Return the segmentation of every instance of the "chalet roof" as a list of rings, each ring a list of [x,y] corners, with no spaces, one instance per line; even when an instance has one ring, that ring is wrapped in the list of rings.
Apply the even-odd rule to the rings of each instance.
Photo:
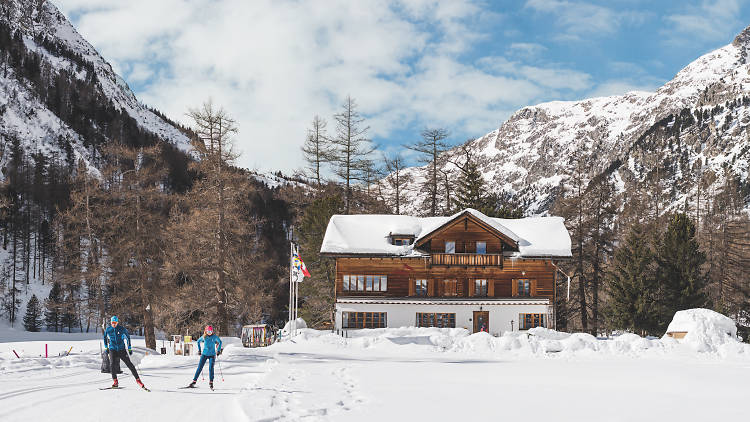
[[[489,217],[476,210],[466,209],[452,216],[444,217],[418,217],[399,215],[334,215],[329,222],[323,241],[320,252],[326,254],[359,255],[374,255],[414,257],[423,256],[424,253],[414,249],[414,245],[400,246],[392,245],[389,238],[391,234],[414,235],[416,239],[415,243],[452,220],[468,212],[475,216],[501,233],[517,242],[519,251],[515,255],[521,258],[528,257],[571,257],[571,241],[562,217],[533,217],[518,219],[502,219]]]

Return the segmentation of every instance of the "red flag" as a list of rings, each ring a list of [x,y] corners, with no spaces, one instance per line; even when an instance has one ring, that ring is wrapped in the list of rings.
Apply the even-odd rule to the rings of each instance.
[[[295,267],[302,272],[303,276],[310,277],[311,277],[311,275],[307,269],[306,266],[298,253],[296,253],[294,259],[295,257]]]

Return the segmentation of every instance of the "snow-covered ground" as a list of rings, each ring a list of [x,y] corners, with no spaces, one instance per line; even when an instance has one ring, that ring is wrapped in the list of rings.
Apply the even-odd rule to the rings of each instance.
[[[0,328],[0,421],[204,421],[337,420],[358,421],[407,420],[462,421],[466,420],[593,421],[746,420],[745,402],[750,371],[750,347],[720,333],[682,342],[666,339],[645,339],[629,334],[610,340],[598,340],[586,334],[568,335],[538,328],[530,334],[508,334],[497,339],[485,333],[470,335],[464,330],[414,329],[365,330],[351,333],[349,338],[306,329],[293,339],[260,349],[244,349],[237,339],[226,338],[227,348],[220,358],[223,380],[217,365],[216,391],[210,391],[205,380],[194,390],[177,389],[190,381],[198,357],[146,355],[143,339],[135,339],[135,363],[151,393],[141,391],[127,372],[119,377],[124,390],[99,391],[110,383],[109,375],[100,373],[99,338],[96,334],[71,334],[29,333]],[[42,358],[45,342],[52,358]],[[69,357],[56,357],[72,347]]]

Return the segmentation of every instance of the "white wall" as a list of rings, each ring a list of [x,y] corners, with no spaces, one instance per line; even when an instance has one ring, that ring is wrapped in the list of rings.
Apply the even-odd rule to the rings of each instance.
[[[519,313],[539,313],[548,314],[548,305],[512,304],[482,304],[480,310],[480,305],[450,304],[433,304],[429,305],[417,304],[398,304],[336,303],[335,329],[341,329],[342,321],[341,312],[387,312],[387,327],[392,328],[415,326],[417,312],[456,313],[456,328],[465,328],[473,332],[473,311],[489,311],[489,332],[494,335],[500,335],[504,332],[511,330],[511,319],[513,323],[513,330],[518,332],[518,319]],[[547,327],[553,326],[547,320]]]

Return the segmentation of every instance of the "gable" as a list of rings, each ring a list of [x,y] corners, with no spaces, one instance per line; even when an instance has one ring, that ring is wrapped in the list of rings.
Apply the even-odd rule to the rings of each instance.
[[[500,230],[499,223],[492,221],[486,221],[468,210],[467,210],[453,217],[440,226],[431,231],[420,236],[415,243],[416,248],[424,247],[427,243],[433,240],[450,240],[466,242],[486,241],[492,239],[496,239],[502,243],[510,245],[515,249],[519,247],[516,239],[510,236],[516,236],[509,230],[506,232]]]

